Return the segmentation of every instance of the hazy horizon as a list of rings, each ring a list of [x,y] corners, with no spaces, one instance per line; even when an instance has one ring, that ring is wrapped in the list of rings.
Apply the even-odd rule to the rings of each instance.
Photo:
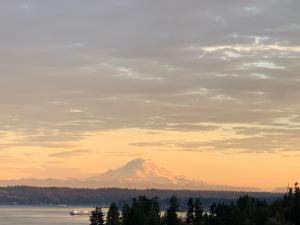
[[[0,180],[19,179],[33,177],[39,179],[50,177],[59,178],[81,178],[95,175],[118,167],[135,158],[148,158],[178,175],[182,175],[214,184],[253,187],[269,190],[299,181],[300,161],[300,77],[299,73],[300,43],[299,0],[262,0],[246,1],[229,0],[225,2],[206,0],[192,0],[188,2],[177,0],[156,1],[144,0],[92,0],[87,2],[78,0],[2,0],[0,10],[1,20],[0,63]]]

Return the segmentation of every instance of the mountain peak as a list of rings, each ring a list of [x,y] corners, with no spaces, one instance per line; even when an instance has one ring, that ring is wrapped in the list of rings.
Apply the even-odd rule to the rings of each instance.
[[[123,166],[119,168],[114,170],[110,170],[98,176],[93,177],[94,180],[116,180],[121,183],[133,182],[150,183],[158,183],[173,182],[176,176],[167,170],[154,163],[151,159],[137,158],[130,161]]]
[[[143,170],[145,172],[151,170],[162,170],[162,169],[159,165],[155,164],[152,160],[148,159],[141,158],[137,158],[130,161],[122,167],[122,169],[139,171]],[[164,168],[163,170],[165,170]]]
[[[141,158],[136,158],[128,162],[125,166],[130,165],[137,166],[146,164],[150,163],[154,163],[149,159]]]

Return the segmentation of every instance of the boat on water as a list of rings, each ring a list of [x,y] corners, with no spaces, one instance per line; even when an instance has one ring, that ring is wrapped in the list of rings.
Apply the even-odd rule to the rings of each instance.
[[[77,210],[71,210],[70,213],[71,216],[75,216],[86,215],[90,215],[91,213],[91,211],[87,211]]]

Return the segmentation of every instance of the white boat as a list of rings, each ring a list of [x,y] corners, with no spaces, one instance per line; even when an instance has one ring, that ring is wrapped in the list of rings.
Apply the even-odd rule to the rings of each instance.
[[[71,210],[70,213],[71,216],[76,216],[85,215],[89,215],[92,213],[90,211],[86,211],[76,210]]]

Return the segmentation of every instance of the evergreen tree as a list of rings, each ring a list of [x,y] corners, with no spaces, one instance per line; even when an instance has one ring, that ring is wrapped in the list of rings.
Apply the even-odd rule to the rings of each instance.
[[[90,221],[90,225],[103,225],[105,224],[104,215],[102,211],[101,207],[96,207],[96,209],[95,210],[91,212]]]
[[[216,225],[218,224],[217,220],[219,219],[217,215],[217,205],[214,201],[214,204],[213,202],[209,209],[208,224],[211,225]]]
[[[107,225],[119,225],[120,220],[119,216],[120,217],[119,211],[117,205],[115,203],[111,203],[111,204],[108,211],[106,222]]]
[[[186,220],[186,224],[188,224],[189,225],[194,223],[194,202],[193,198],[189,198],[187,204],[187,209]]]
[[[217,204],[214,202],[210,207],[210,209],[209,209],[211,217],[215,216],[216,214],[217,208]]]
[[[298,182],[295,183],[294,192],[294,197],[295,195],[294,200],[295,198],[294,203],[294,217],[295,217],[294,221],[296,225],[300,225],[300,188]]]
[[[194,213],[195,211],[194,218],[194,225],[201,225],[203,221],[203,211],[202,204],[200,200],[201,199],[196,199],[194,205]]]
[[[180,220],[178,219],[177,212],[179,208],[179,205],[176,197],[173,195],[170,200],[170,205],[168,209],[167,208],[166,223],[168,225],[178,225],[180,224]]]
[[[124,205],[122,211],[122,225],[129,225],[130,213],[130,207],[127,203],[125,204]]]
[[[144,196],[140,196],[137,198],[133,198],[132,203],[132,205],[130,206],[126,204],[124,205],[122,213],[123,215],[122,225],[160,225],[161,220],[160,219],[160,207],[158,202],[156,198],[149,199]]]
[[[151,206],[149,212],[149,218],[148,225],[159,225],[161,223],[160,206],[157,200],[157,198],[155,198],[151,200]]]

